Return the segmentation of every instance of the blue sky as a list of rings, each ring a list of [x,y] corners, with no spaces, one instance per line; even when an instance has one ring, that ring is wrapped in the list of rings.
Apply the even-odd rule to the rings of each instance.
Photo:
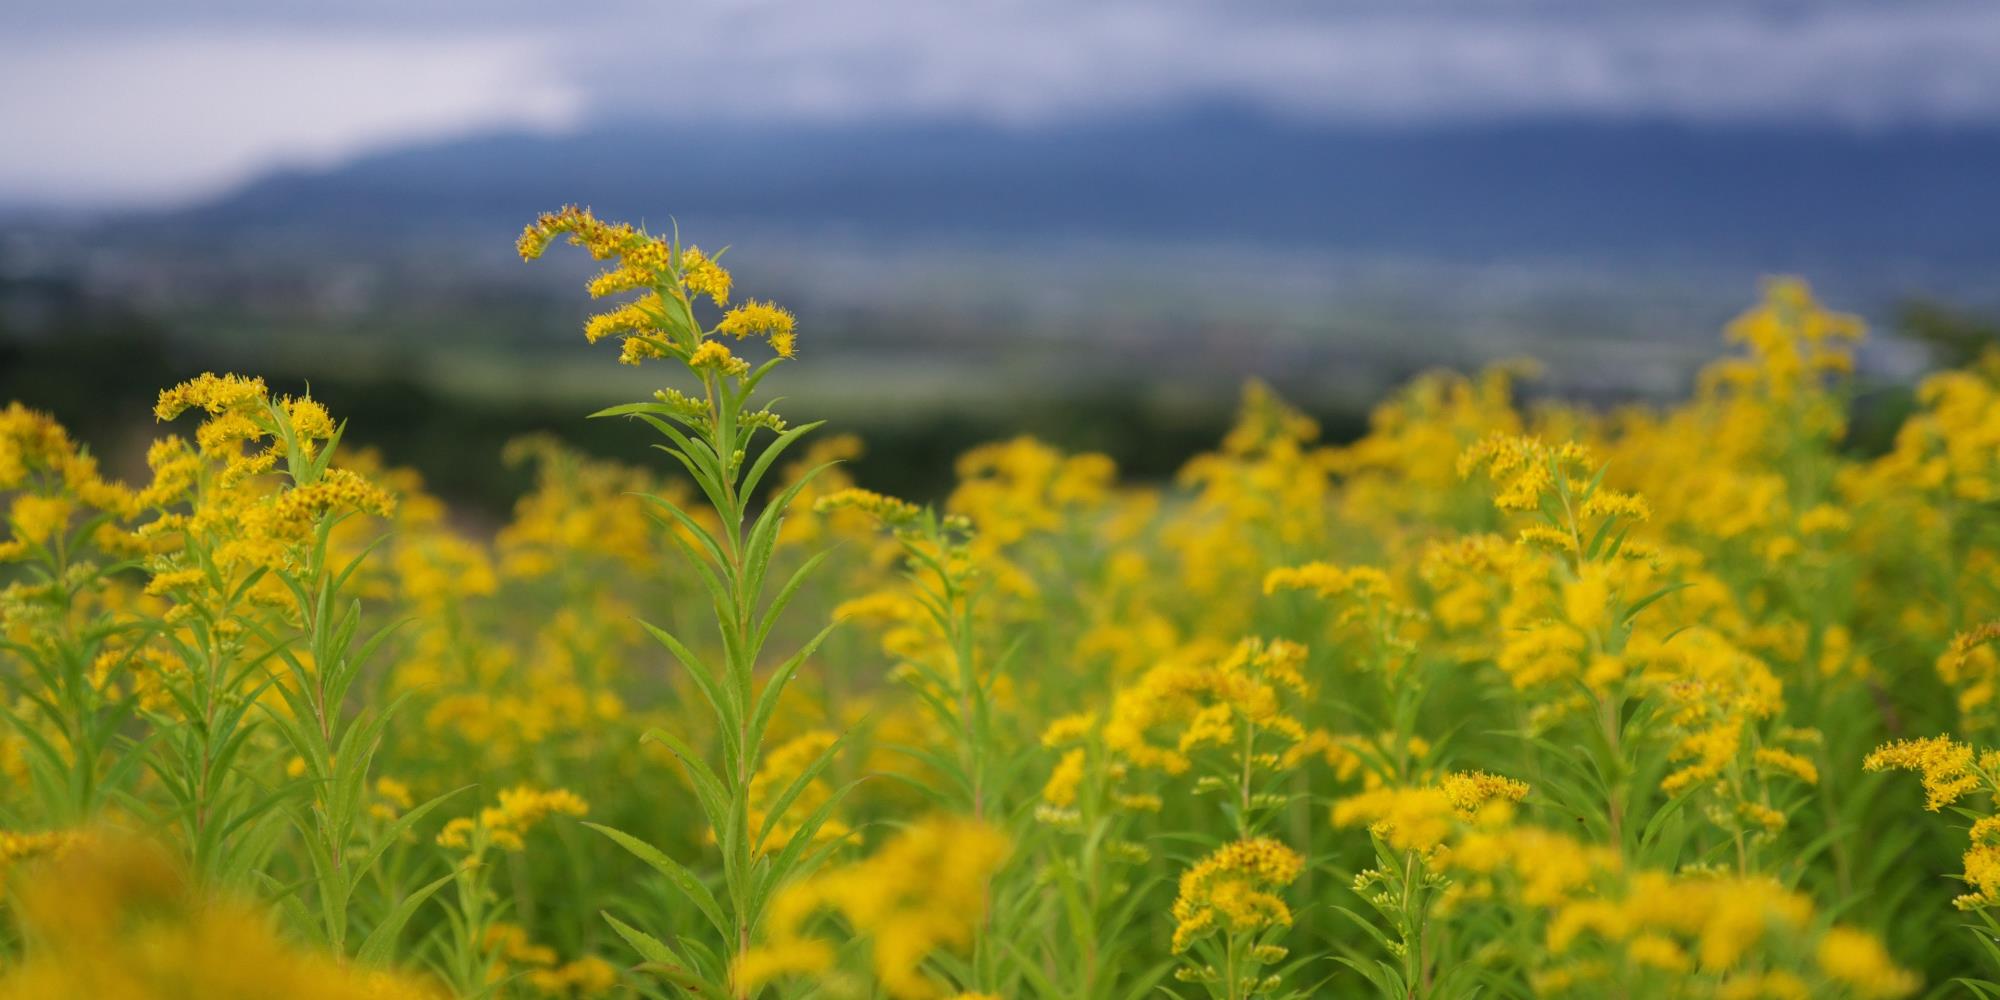
[[[504,127],[559,129],[606,115],[820,119],[897,115],[958,115],[1024,122],[1222,97],[1327,120],[1414,121],[1533,114],[1846,123],[1861,127],[1917,122],[2000,123],[2000,4],[1979,0],[1593,0],[1010,0],[700,0],[566,4],[535,0],[346,0],[305,5],[276,0],[29,0],[0,8],[0,201],[52,205],[146,204],[198,197],[279,165],[325,163],[398,142]]]

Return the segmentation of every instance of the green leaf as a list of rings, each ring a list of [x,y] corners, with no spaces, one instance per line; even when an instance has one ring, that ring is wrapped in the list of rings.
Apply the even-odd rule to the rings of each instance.
[[[830,548],[814,554],[796,569],[765,610],[753,638],[753,647],[761,649],[782,612],[809,576],[831,553]]]
[[[811,469],[788,487],[758,515],[745,548],[752,555],[748,561],[751,565],[760,566],[768,560],[769,548],[774,544],[778,526],[784,514],[801,490],[820,474],[835,463],[829,462]],[[764,549],[764,554],[761,559],[755,554]]]
[[[739,617],[733,594],[716,571],[695,549],[694,545],[661,521],[669,539],[683,552],[690,565],[694,567],[709,593],[731,657],[735,656],[735,646],[732,639],[736,631],[728,625],[737,621]]]
[[[447,800],[473,787],[466,785],[441,794],[415,806],[396,819],[381,835],[376,844],[367,851],[355,868],[355,876],[357,880],[374,867],[391,847],[395,844],[430,812]]]
[[[789,429],[777,437],[762,451],[745,476],[739,494],[747,498],[755,496],[756,487],[767,470],[785,449],[802,436],[824,425],[825,421],[816,421]]]
[[[673,408],[658,402],[634,402],[605,408],[587,415],[586,419],[596,419],[645,413],[670,416],[674,414]]]
[[[720,541],[678,505],[664,498],[651,494],[637,494],[641,499],[665,511],[699,541],[710,556],[717,568],[725,569],[731,565],[731,560]]]
[[[371,964],[388,964],[393,957],[395,943],[403,928],[421,905],[447,883],[459,875],[460,870],[454,870],[421,887],[398,903],[364,940],[354,956],[358,961]]]
[[[761,910],[765,899],[795,871],[813,871],[825,855],[841,845],[840,839],[823,843],[810,855],[805,855],[807,850],[813,848],[819,832],[834,810],[861,781],[856,780],[836,790],[801,823],[764,873],[756,900],[756,909]]]
[[[660,873],[697,907],[721,936],[728,938],[733,932],[733,927],[725,917],[715,896],[690,870],[645,841],[612,827],[586,821],[583,825],[599,832]]]
[[[601,912],[602,916],[625,941],[648,962],[641,968],[659,975],[685,990],[713,1000],[723,1000],[727,995],[721,988],[700,978],[689,968],[689,964],[662,942],[620,921],[607,912]]]
[[[784,689],[805,661],[838,626],[837,622],[826,626],[783,663],[770,675],[758,697],[750,725],[750,732],[759,743],[780,701]]]
[[[643,620],[638,620],[641,625],[682,664],[716,714],[721,731],[728,732],[737,729],[740,718],[740,708],[735,704],[730,688],[719,686],[709,671],[686,645],[670,633]],[[727,763],[734,765],[733,759]]]
[[[1658,589],[1637,601],[1625,612],[1624,620],[1629,622],[1647,607],[1669,595],[1693,586],[1689,583],[1684,582],[1674,584]]]
[[[648,730],[642,738],[660,742],[681,761],[712,828],[723,830],[732,811],[729,806],[732,800],[721,781],[703,760],[677,736],[663,729],[654,728]]]

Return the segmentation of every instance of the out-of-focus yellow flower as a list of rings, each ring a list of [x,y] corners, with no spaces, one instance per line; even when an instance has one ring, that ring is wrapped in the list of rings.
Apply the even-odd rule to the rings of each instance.
[[[588,811],[587,803],[574,793],[563,789],[541,790],[526,785],[501,791],[496,805],[481,810],[476,817],[459,817],[448,822],[436,839],[440,846],[476,854],[490,846],[518,852],[526,847],[523,834],[550,815],[584,816]]]
[[[234,900],[204,897],[155,847],[108,836],[82,844],[33,873],[18,892],[19,913],[32,932],[33,944],[21,959],[0,972],[0,995],[15,997],[95,997],[142,1000],[200,997],[210,1000],[248,1000],[278,996],[308,1000],[443,1000],[443,993],[418,980],[298,949],[275,933],[265,915]]]
[[[779,977],[823,972],[831,966],[834,949],[807,930],[810,919],[824,910],[838,914],[852,931],[870,942],[872,975],[886,993],[897,1000],[929,1000],[945,992],[924,965],[933,951],[966,949],[987,908],[988,883],[1009,852],[1008,839],[992,826],[969,820],[933,816],[904,828],[863,861],[820,871],[782,889],[772,902],[764,941],[738,956],[731,973],[738,990],[750,990]]]
[[[1853,991],[1856,996],[1864,998],[1892,998],[1906,996],[1916,992],[1922,984],[1918,976],[1897,966],[1875,936],[1850,928],[1837,926],[1823,934],[1816,951],[1817,961],[1824,972]]]

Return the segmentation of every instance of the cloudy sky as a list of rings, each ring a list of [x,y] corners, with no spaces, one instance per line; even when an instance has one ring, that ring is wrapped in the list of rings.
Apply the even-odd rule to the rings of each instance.
[[[1916,122],[2000,123],[2000,4],[1984,0],[683,0],[604,0],[580,5],[534,0],[329,0],[307,6],[271,0],[27,0],[0,8],[0,203],[43,205],[147,204],[201,196],[280,164],[319,164],[398,142],[506,127],[557,129],[610,115],[780,119],[941,114],[1025,121],[1230,97],[1296,115],[1395,122],[1555,113],[1727,120],[1839,122],[1862,128]]]

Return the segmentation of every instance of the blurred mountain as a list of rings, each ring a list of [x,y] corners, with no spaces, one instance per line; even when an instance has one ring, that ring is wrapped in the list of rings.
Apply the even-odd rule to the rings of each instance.
[[[1999,259],[2000,128],[1804,126],[1542,119],[1396,126],[1318,123],[1229,108],[1208,108],[1021,126],[950,121],[605,126],[568,134],[497,134],[390,149],[330,169],[275,173],[212,202],[150,218],[149,225],[217,232],[276,228],[388,234],[517,225],[535,212],[570,201],[665,228],[671,210],[686,224],[863,233],[872,238],[1056,240],[1070,236],[1310,247],[1457,258],[1556,257],[1649,266],[1675,262],[1766,271],[1896,267],[1949,270],[1981,267]]]

